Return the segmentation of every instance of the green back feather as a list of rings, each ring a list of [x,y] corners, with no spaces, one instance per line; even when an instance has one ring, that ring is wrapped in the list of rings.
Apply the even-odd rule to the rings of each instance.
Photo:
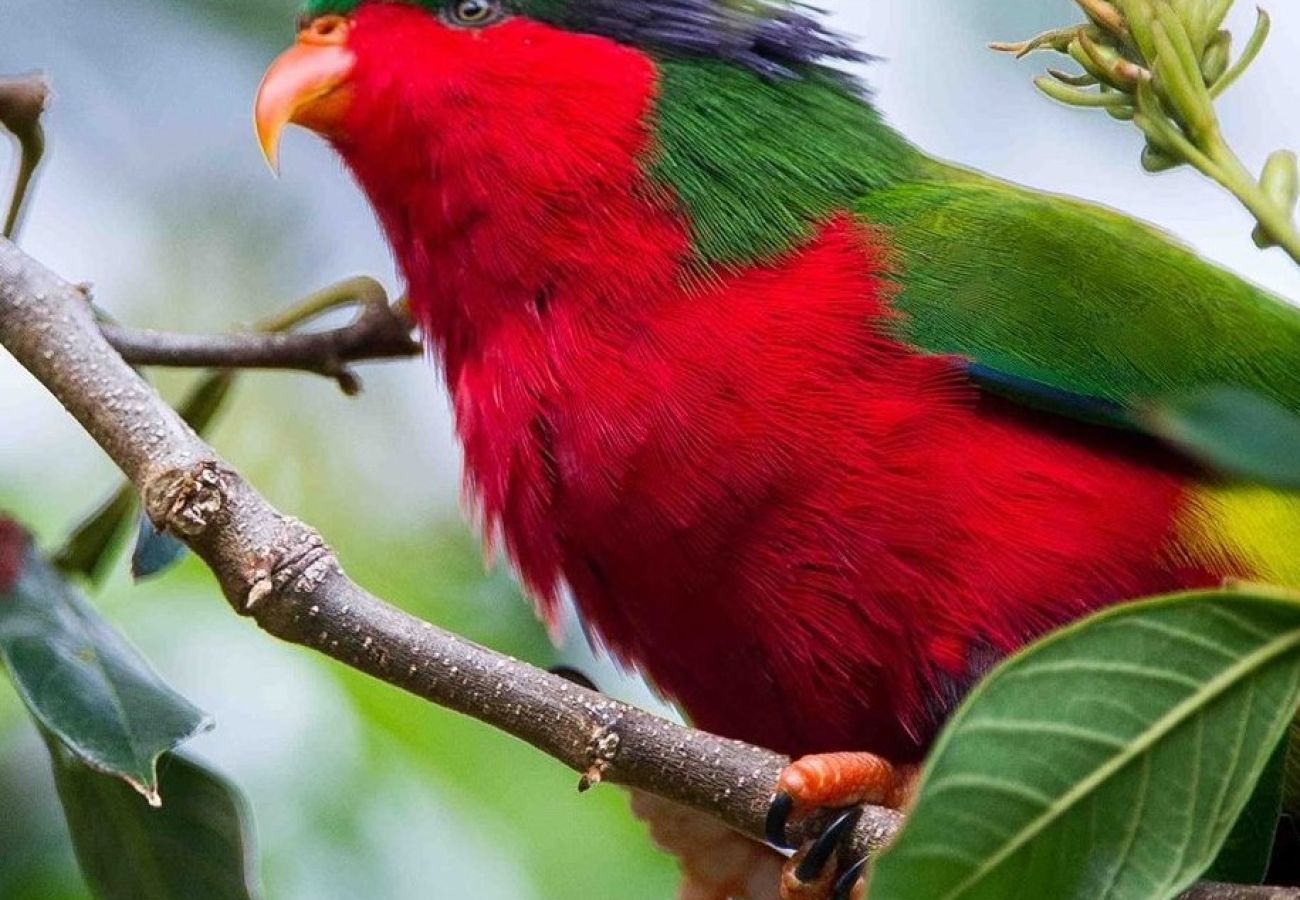
[[[808,71],[796,79],[768,80],[741,67],[711,60],[660,60],[660,95],[655,122],[657,151],[650,165],[651,177],[670,186],[689,212],[697,253],[709,263],[744,263],[785,251],[811,236],[816,224],[837,210],[847,211],[851,199],[920,174],[928,162],[903,139],[882,124],[877,113],[841,78],[823,71]]]
[[[862,195],[853,206],[865,220],[888,227],[899,253],[901,291],[897,303],[907,315],[901,330],[907,340],[928,350],[961,354],[998,370],[1086,395],[1127,403],[1212,384],[1240,385],[1263,393],[1300,413],[1300,310],[1200,258],[1156,230],[1111,211],[1064,198],[1036,193],[950,168],[941,175]]]

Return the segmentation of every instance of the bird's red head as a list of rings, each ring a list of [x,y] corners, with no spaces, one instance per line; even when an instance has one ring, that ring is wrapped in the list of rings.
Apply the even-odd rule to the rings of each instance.
[[[437,337],[436,299],[421,296],[434,282],[464,304],[486,279],[499,288],[485,306],[493,310],[508,302],[512,290],[529,297],[548,276],[533,270],[543,261],[537,241],[557,239],[535,229],[583,215],[598,196],[626,192],[641,176],[641,161],[648,142],[647,118],[655,87],[655,65],[643,51],[602,36],[560,28],[491,0],[458,0],[434,4],[365,0],[359,4],[325,5],[303,17],[297,43],[271,66],[260,89],[256,107],[257,132],[269,160],[275,161],[280,132],[290,122],[320,133],[335,147],[370,198],[411,285],[413,305],[428,330]],[[429,255],[454,250],[460,265],[484,268],[474,285],[448,283],[452,276]],[[551,243],[544,256],[563,261],[567,251]]]
[[[390,0],[334,3],[316,1],[302,18],[297,44],[272,65],[259,92],[255,116],[259,137],[269,159],[275,160],[280,131],[291,122],[327,136],[352,163],[370,156],[399,160],[423,154],[422,173],[428,176],[445,164],[466,172],[488,170],[507,157],[512,166],[554,154],[558,147],[583,144],[638,122],[647,104],[652,66],[642,53],[607,39],[546,24],[496,0],[451,0],[441,3],[394,2]],[[408,153],[417,142],[424,154]]]

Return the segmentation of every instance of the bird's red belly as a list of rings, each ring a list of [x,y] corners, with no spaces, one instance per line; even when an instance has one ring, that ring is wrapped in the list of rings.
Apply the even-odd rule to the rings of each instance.
[[[639,666],[702,727],[794,754],[864,748],[907,759],[924,751],[937,722],[976,673],[1023,640],[1102,604],[1207,579],[1171,564],[1167,538],[1183,495],[1181,475],[1147,458],[1151,448],[1121,445],[1110,435],[1049,425],[976,395],[948,360],[917,354],[896,340],[875,250],[853,222],[836,220],[798,254],[652,306],[638,321],[593,334],[565,321],[571,343],[549,347],[554,388],[525,411],[457,396],[479,430],[462,428],[472,480],[500,489],[493,513],[526,580],[544,594],[565,580],[592,632],[621,658]],[[518,439],[507,452],[490,440],[508,427]]]
[[[852,477],[800,495],[795,472],[765,501],[743,508],[716,496],[707,521],[668,526],[664,499],[656,492],[628,491],[616,513],[596,530],[574,529],[563,566],[585,621],[619,657],[639,666],[703,728],[797,755],[863,747],[902,760],[922,755],[942,720],[978,676],[1009,650],[1056,625],[1113,601],[1214,581],[1206,573],[1181,570],[1162,551],[1180,488],[1159,474],[1076,455],[1074,463],[1112,469],[1090,484],[1056,483],[1054,498],[1032,497],[1033,511],[1007,509],[995,536],[972,526],[942,480],[928,482],[917,472],[915,509],[916,521],[907,521],[906,499],[854,489]],[[899,522],[881,523],[867,511],[870,504],[904,508]],[[990,473],[993,491],[1018,487]],[[806,452],[833,459],[837,448],[827,445]],[[971,421],[973,439],[979,439],[979,419]],[[1020,471],[1028,480],[1053,475]],[[1098,521],[1107,505],[1114,521]],[[1092,507],[1073,517],[1070,507]],[[1049,511],[1059,503],[1060,522]]]

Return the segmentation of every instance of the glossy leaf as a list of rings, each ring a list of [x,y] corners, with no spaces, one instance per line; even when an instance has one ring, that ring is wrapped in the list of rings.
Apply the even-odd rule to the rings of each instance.
[[[1284,775],[1288,738],[1284,737],[1272,756],[1249,801],[1215,861],[1204,876],[1209,881],[1240,884],[1261,884],[1268,871],[1282,810]]]
[[[161,784],[168,801],[160,808],[154,808],[122,782],[89,769],[57,740],[47,740],[53,763],[55,779],[83,876],[96,900],[251,900],[259,895],[254,870],[251,821],[244,799],[230,783],[196,762],[180,754],[167,754],[160,763]]]
[[[871,900],[979,900],[1010,897],[1050,897],[1056,900],[1159,900],[1176,896],[1210,867],[1233,829],[1300,702],[1300,598],[1262,590],[1179,595],[1113,609],[1054,634],[1000,666],[970,697],[939,738],[923,778],[916,806],[894,845],[878,860],[871,881]]]
[[[153,803],[160,803],[155,768],[157,757],[211,726],[205,715],[165,684],[134,648],[29,545],[25,547],[17,580],[0,593],[0,656],[26,706],[39,723],[93,769],[122,778]]]
[[[1262,395],[1240,388],[1221,387],[1202,391],[1169,401],[1150,411],[1145,418],[1153,431],[1196,459],[1225,474],[1289,490],[1300,490],[1300,418]]]

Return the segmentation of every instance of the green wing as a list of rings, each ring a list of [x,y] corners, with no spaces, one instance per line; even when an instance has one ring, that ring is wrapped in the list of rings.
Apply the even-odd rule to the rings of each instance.
[[[971,360],[972,375],[981,386],[1022,401],[1086,419],[1122,424],[1126,408],[1203,386],[1236,385],[1265,394],[1300,415],[1300,309],[1202,259],[1157,230],[1112,211],[1065,198],[1032,192],[964,171],[937,166],[932,180],[917,180],[874,191],[856,206],[863,219],[890,231],[897,253],[902,338],[929,351],[958,354]],[[1292,727],[1286,790],[1286,808],[1300,814],[1300,722]]]
[[[1200,258],[1155,229],[1108,210],[1069,199],[1034,192],[941,165],[929,177],[874,191],[859,202],[856,210],[869,222],[888,228],[899,255],[900,307],[907,315],[900,326],[905,340],[926,350],[963,355],[982,368],[1028,382],[1124,406],[1209,385],[1239,385],[1265,394],[1300,414],[1300,310]]]

